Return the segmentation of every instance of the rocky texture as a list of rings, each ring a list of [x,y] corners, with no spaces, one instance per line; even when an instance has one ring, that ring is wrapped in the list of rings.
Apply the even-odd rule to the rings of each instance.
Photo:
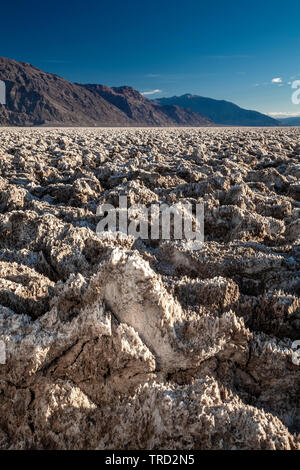
[[[191,109],[210,118],[214,122],[219,125],[228,126],[277,126],[281,123],[276,119],[256,111],[244,109],[231,102],[223,100],[218,100],[201,96],[189,94],[187,94],[180,96],[175,96],[167,98],[160,98],[155,101],[163,105],[175,105],[187,109]]]
[[[0,129],[0,274],[0,338],[6,346],[6,363],[0,366],[0,449],[300,449],[300,369],[292,360],[292,342],[300,337],[300,237],[299,212],[300,132],[294,129],[258,130],[226,129],[130,129],[67,129]],[[145,204],[183,202],[202,203],[205,207],[205,243],[200,251],[191,251],[185,241],[143,241],[117,235],[101,239],[96,235],[97,207],[100,203],[117,203],[119,194],[127,194],[131,204],[138,202]]]
[[[13,60],[0,57],[0,80],[4,80],[6,87],[6,105],[0,105],[0,125],[25,126],[39,125],[84,126],[132,126],[136,125],[145,126],[175,126],[179,125],[194,126],[202,126],[213,125],[211,120],[191,110],[187,110],[174,106],[162,106],[147,99],[136,90],[130,87],[111,88],[101,85],[84,85],[72,83],[56,75],[45,72],[27,63],[21,63]]]

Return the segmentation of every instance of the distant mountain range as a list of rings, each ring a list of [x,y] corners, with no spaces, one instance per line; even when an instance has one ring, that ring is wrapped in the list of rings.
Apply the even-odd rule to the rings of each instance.
[[[300,116],[296,117],[284,118],[280,118],[280,123],[285,126],[300,126]]]
[[[56,75],[44,72],[27,63],[20,63],[10,59],[0,58],[0,79],[6,83],[6,105],[0,105],[0,126],[31,126],[35,125],[66,126],[174,126],[178,125],[191,126],[205,126],[213,124],[211,120],[191,110],[186,110],[173,105],[161,105],[147,99],[137,91],[127,86],[116,88],[111,88],[101,85],[84,85],[72,83]]]
[[[206,126],[221,125],[244,126],[273,126],[280,125],[279,121],[258,112],[243,109],[233,103],[187,94],[182,96],[155,100],[148,99],[136,90],[129,86],[115,87],[109,87],[97,84],[80,84],[70,82],[54,74],[47,73],[27,63],[15,61],[11,59],[0,57],[0,79],[6,83],[6,105],[0,105],[0,126]]]
[[[188,108],[194,111],[204,115],[211,119],[216,124],[230,126],[279,126],[279,121],[264,114],[254,111],[244,109],[230,102],[222,100],[217,100],[196,95],[188,94],[180,96],[175,96],[168,98],[160,98],[155,101],[162,105],[176,105],[186,109]]]

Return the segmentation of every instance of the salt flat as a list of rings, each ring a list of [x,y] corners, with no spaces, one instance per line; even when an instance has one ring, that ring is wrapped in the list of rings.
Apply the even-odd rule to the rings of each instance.
[[[0,340],[5,344],[6,360],[0,367],[0,449],[300,449],[300,366],[293,359],[293,343],[300,339],[300,128],[0,128]],[[130,204],[174,204],[179,202],[204,205],[204,226],[205,242],[201,250],[192,251],[184,240],[136,240],[131,236],[100,239],[96,234],[98,204],[117,204],[119,195],[126,195]]]

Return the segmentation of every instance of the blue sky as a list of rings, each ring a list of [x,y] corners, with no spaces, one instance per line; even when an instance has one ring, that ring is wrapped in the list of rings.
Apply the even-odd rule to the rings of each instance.
[[[270,113],[300,114],[300,105],[293,104],[291,83],[300,78],[300,2],[293,0],[286,2],[275,0],[235,0],[203,2],[199,0],[151,0],[151,2],[131,0],[101,1],[53,0],[49,2],[39,0],[15,1],[1,6],[0,55],[18,60],[28,62],[46,71],[58,74],[70,80],[85,83],[103,83],[110,86],[130,85],[142,92],[154,92],[146,96],[152,98],[190,93],[232,101],[244,107]]]

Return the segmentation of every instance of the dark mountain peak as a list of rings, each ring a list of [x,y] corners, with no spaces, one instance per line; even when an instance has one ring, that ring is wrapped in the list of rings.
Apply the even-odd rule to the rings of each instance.
[[[244,109],[235,104],[225,100],[218,100],[197,95],[187,94],[180,96],[176,96],[169,98],[161,98],[156,100],[156,102],[162,105],[176,105],[186,109],[190,109],[208,117],[214,122],[219,125],[242,126],[275,126],[279,125],[279,122],[271,117],[255,111]]]
[[[117,93],[130,97],[137,99],[145,99],[143,95],[135,89],[129,86],[122,86],[118,87],[113,87],[113,90]]]
[[[169,126],[176,125],[195,126],[210,125],[214,123],[223,125],[270,126],[279,125],[278,121],[270,117],[255,111],[246,110],[228,101],[213,99],[187,93],[186,95],[150,100],[130,86],[110,87],[99,84],[84,84],[72,83],[57,75],[45,72],[26,62],[18,62],[12,59],[0,57],[0,79],[6,82],[6,106],[0,106],[0,125],[61,125],[84,126],[132,126],[136,125],[151,126]]]

